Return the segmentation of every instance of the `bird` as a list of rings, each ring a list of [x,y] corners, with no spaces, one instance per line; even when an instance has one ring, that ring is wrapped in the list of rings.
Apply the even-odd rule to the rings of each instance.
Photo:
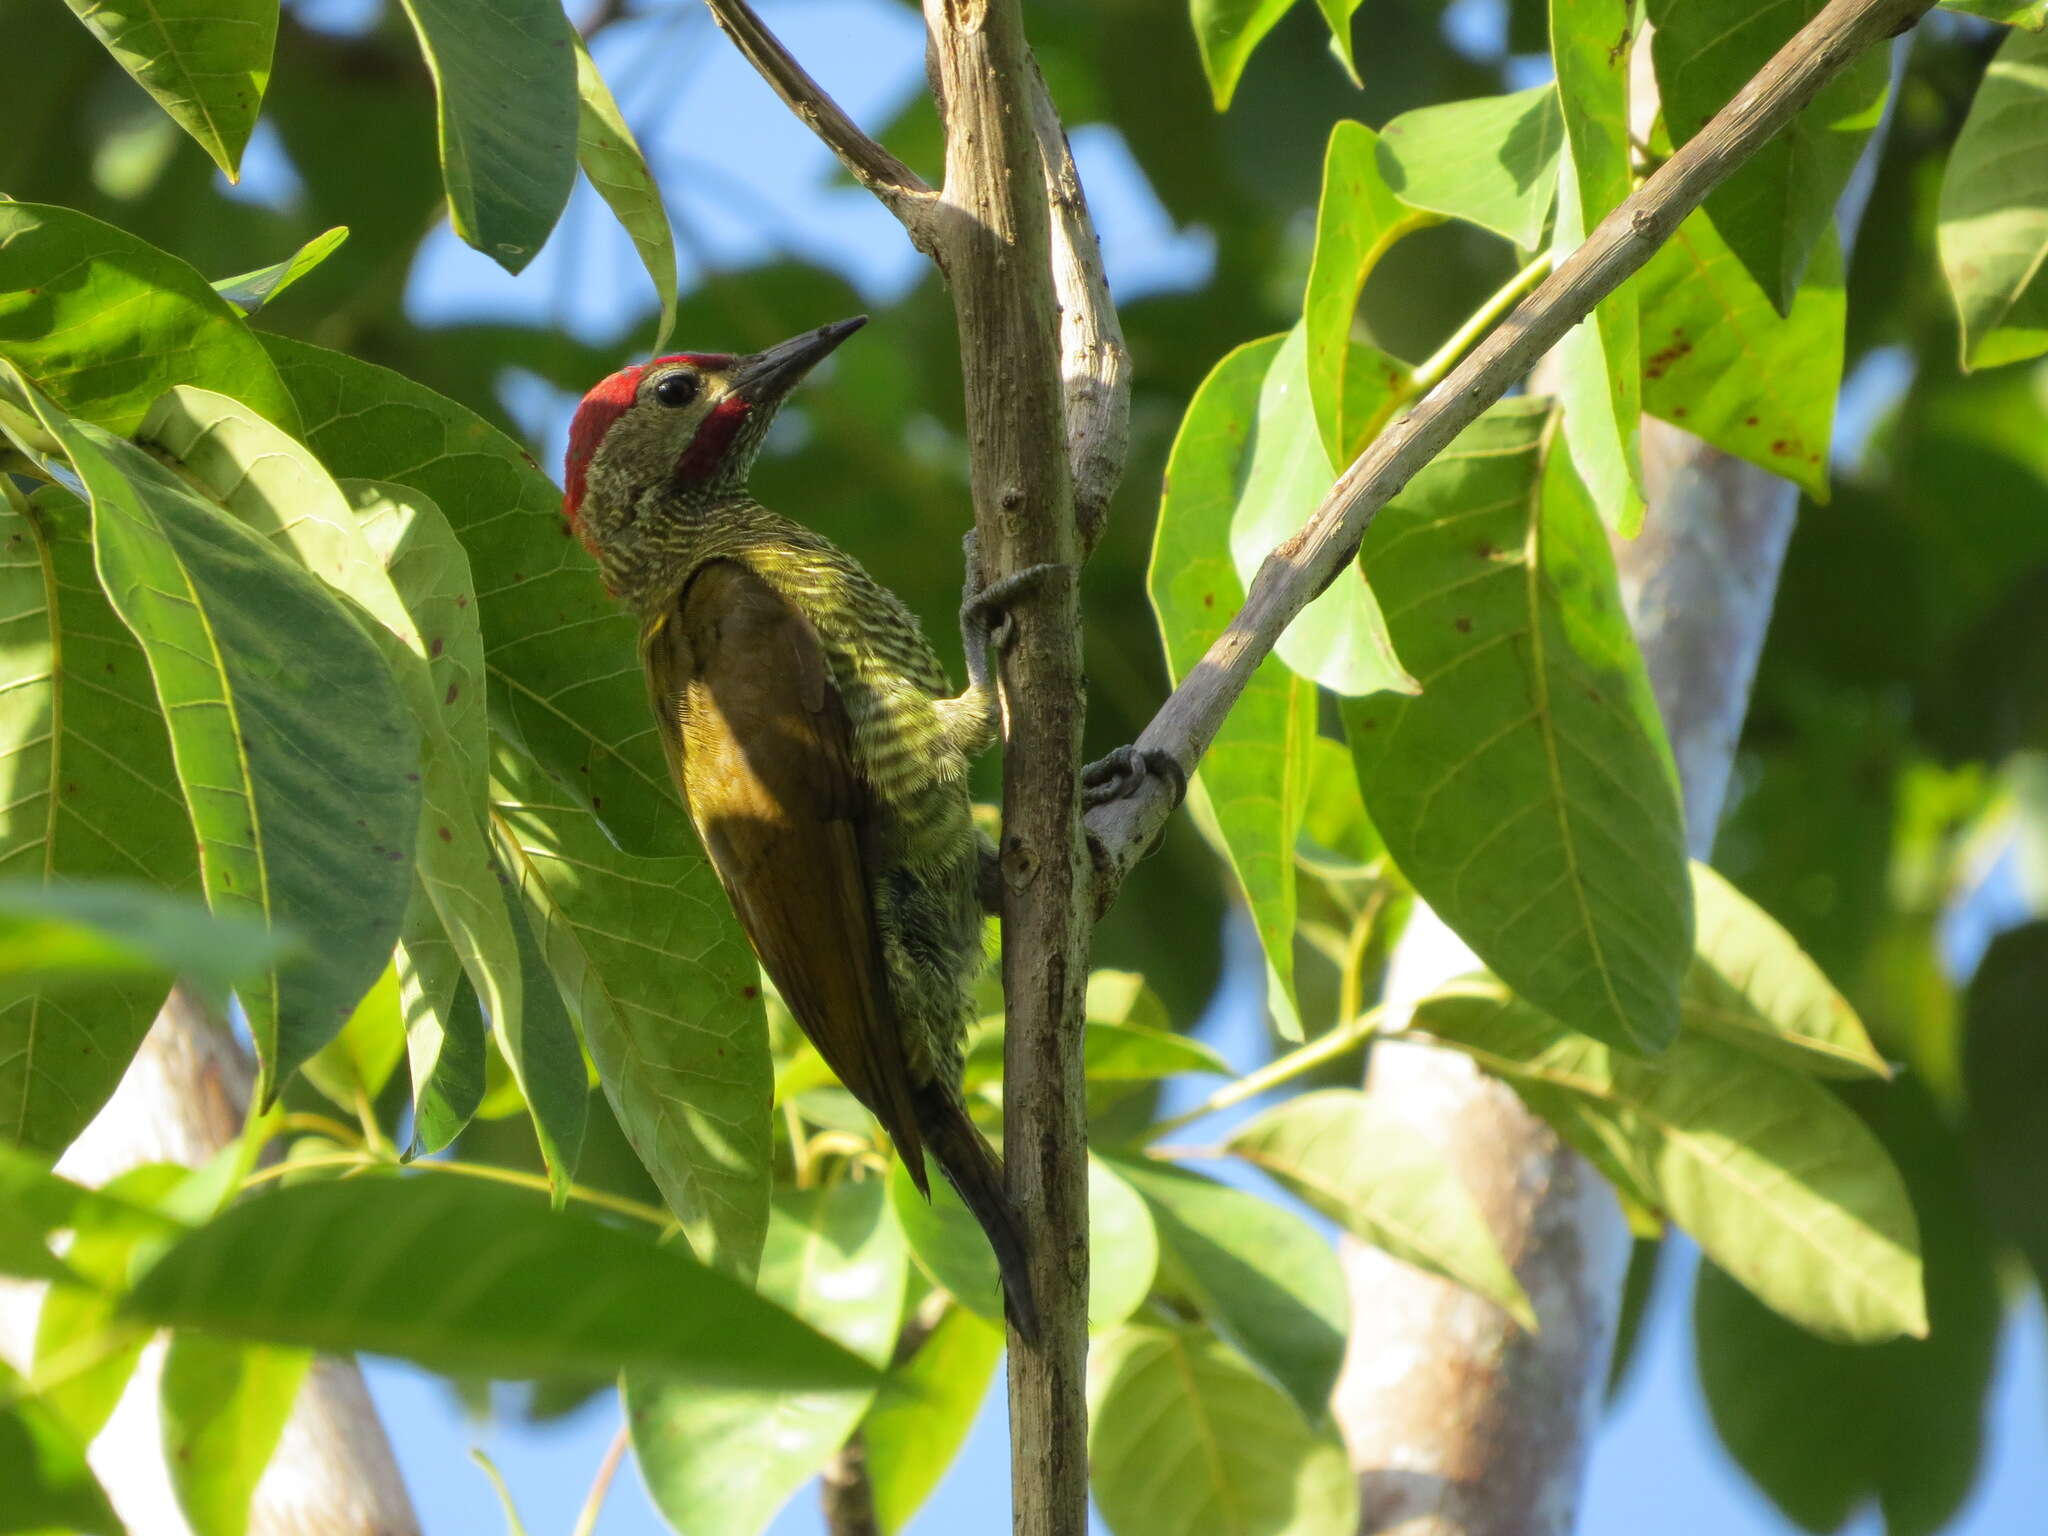
[[[997,738],[1001,716],[988,658],[1012,633],[1005,605],[1042,567],[978,588],[972,533],[961,618],[969,685],[956,695],[911,609],[823,534],[763,507],[749,492],[749,475],[771,421],[797,384],[867,320],[860,315],[812,330],[755,354],[675,353],[614,372],[586,393],[572,419],[565,464],[563,514],[613,595],[639,619],[639,653],[668,766],[700,841],[763,968],[828,1067],[880,1121],[917,1189],[929,1199],[928,1153],[984,1229],[998,1263],[1012,1323],[1028,1341],[1038,1333],[1020,1218],[1005,1191],[1000,1158],[971,1120],[961,1085],[963,1035],[975,1016],[974,983],[986,965],[982,895],[993,850],[972,822],[968,762]]]

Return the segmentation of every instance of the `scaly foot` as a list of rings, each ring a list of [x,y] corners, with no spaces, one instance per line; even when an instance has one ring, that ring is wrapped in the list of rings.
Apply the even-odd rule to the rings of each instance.
[[[1127,744],[1081,770],[1083,807],[1090,808],[1126,797],[1135,792],[1147,776],[1157,776],[1168,780],[1172,797],[1172,806],[1176,808],[1184,801],[1187,785],[1186,772],[1171,753],[1157,749],[1142,749]]]

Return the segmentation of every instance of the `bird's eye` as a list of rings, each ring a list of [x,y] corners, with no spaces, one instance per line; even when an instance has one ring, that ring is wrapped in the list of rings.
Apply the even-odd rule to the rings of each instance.
[[[658,381],[653,390],[654,398],[665,407],[679,408],[687,405],[696,398],[700,388],[699,379],[694,375],[683,371],[669,375]]]

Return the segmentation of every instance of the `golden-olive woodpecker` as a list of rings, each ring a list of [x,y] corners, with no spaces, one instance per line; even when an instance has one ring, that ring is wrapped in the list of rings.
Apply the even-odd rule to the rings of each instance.
[[[961,610],[970,686],[956,697],[909,608],[826,538],[761,506],[748,492],[749,472],[776,409],[810,368],[865,322],[861,317],[825,326],[755,355],[677,354],[617,372],[591,389],[574,416],[566,464],[564,513],[614,592],[641,620],[640,650],[659,731],[688,812],[759,959],[810,1040],[847,1088],[880,1119],[917,1186],[929,1196],[924,1154],[929,1150],[986,1232],[999,1262],[1014,1321],[1029,1335],[1036,1329],[1016,1216],[1003,1190],[1001,1162],[970,1120],[960,1088],[962,1037],[974,1015],[973,984],[985,966],[980,889],[986,842],[973,825],[967,787],[968,760],[994,740],[999,722],[987,653],[1006,628],[991,592],[972,596]]]

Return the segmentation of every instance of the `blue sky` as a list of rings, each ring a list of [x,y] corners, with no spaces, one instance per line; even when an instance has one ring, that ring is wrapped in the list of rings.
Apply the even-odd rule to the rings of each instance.
[[[716,33],[700,6],[666,3],[606,31],[597,54],[667,189],[683,252],[683,280],[788,253],[842,269],[874,302],[885,302],[921,276],[923,260],[864,192],[831,183],[829,159]],[[1776,1536],[1793,1530],[1731,1465],[1708,1425],[1692,1367],[1688,1305],[1695,1252],[1681,1239],[1668,1257],[1636,1367],[1594,1447],[1580,1525],[1586,1536]],[[443,1536],[497,1529],[497,1501],[466,1451],[481,1445],[500,1468],[532,1536],[568,1533],[619,1420],[610,1397],[548,1428],[469,1420],[439,1381],[401,1365],[371,1360],[368,1373],[428,1533]],[[428,324],[498,316],[557,325],[584,337],[606,336],[652,303],[630,244],[588,190],[580,186],[562,228],[525,274],[514,280],[441,229],[430,239],[408,294],[413,313]],[[2010,1314],[1991,1402],[1985,1472],[1954,1531],[1960,1536],[2005,1536],[2040,1527],[2048,1490],[2048,1354],[2038,1304]],[[917,87],[921,73],[922,32],[911,11],[876,0],[792,0],[762,6],[772,24],[858,121],[880,123]],[[1121,296],[1203,281],[1214,245],[1205,230],[1174,228],[1114,131],[1094,127],[1075,134],[1075,150],[1098,218],[1112,283]],[[933,1535],[1006,1529],[1008,1482],[1000,1380],[965,1452],[913,1529]],[[1243,1068],[1265,1054],[1256,948],[1235,925],[1224,934],[1232,964],[1200,1030]],[[557,462],[573,401],[531,379],[508,388],[507,405]],[[663,1529],[631,1469],[621,1472],[597,1530],[607,1536],[649,1536]],[[1898,369],[1880,359],[1845,401],[1842,447],[1858,446],[1871,418],[1903,384]],[[259,133],[239,196],[288,196],[290,182],[272,141]],[[1446,24],[1477,49],[1499,34],[1494,0],[1453,0]],[[360,24],[365,0],[313,0],[300,14],[342,28]],[[772,1527],[777,1536],[814,1536],[823,1528],[806,1493]],[[1952,946],[1959,959],[1980,946],[1981,920]],[[1882,1524],[1869,1512],[1848,1529],[1873,1536]],[[745,135],[744,173],[724,137]],[[685,337],[682,343],[717,347],[723,337]]]

